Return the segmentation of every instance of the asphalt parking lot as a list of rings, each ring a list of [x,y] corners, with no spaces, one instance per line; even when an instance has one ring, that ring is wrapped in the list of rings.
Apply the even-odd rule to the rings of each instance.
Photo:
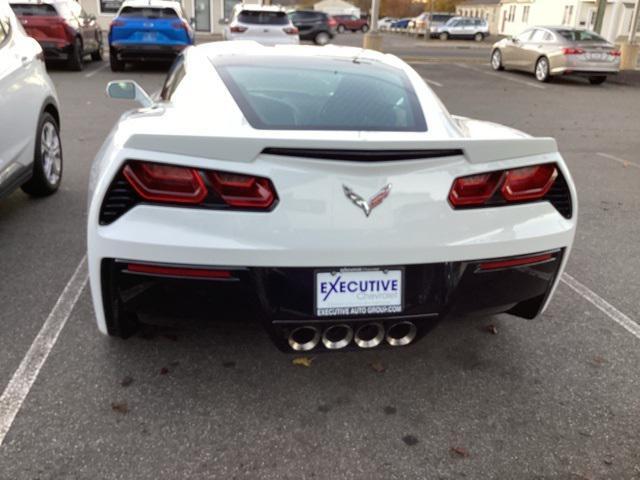
[[[640,479],[640,242],[640,97],[638,88],[612,84],[593,86],[580,79],[564,79],[541,85],[530,75],[494,71],[480,60],[486,48],[433,47],[441,58],[435,60],[410,38],[392,37],[387,44],[394,53],[408,58],[452,113],[506,124],[534,135],[555,137],[577,183],[580,203],[578,233],[566,274],[546,315],[532,322],[504,316],[446,321],[416,345],[405,349],[317,355],[308,367],[292,364],[294,357],[280,353],[250,317],[226,315],[186,325],[174,318],[127,341],[105,338],[96,329],[86,278],[85,214],[90,163],[118,116],[134,105],[105,98],[104,85],[114,78],[133,78],[152,93],[162,86],[165,68],[144,68],[113,75],[105,63],[90,63],[82,73],[50,70],[62,103],[62,135],[66,166],[61,191],[48,199],[33,200],[19,191],[0,202],[0,300],[0,392],[13,381],[15,396],[2,396],[0,419],[0,479],[331,478],[378,479]],[[25,361],[39,365],[34,384],[19,376]],[[46,342],[33,343],[46,321],[63,329],[45,331]],[[344,34],[337,42],[357,45],[362,35]],[[9,409],[17,414],[6,422]]]

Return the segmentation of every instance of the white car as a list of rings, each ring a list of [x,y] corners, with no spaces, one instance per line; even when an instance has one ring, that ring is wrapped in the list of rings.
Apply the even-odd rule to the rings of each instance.
[[[576,230],[577,198],[570,174],[553,138],[534,138],[505,126],[450,115],[418,74],[398,57],[358,48],[298,46],[263,47],[253,42],[219,42],[188,48],[170,74],[156,103],[132,81],[111,82],[107,90],[113,98],[137,98],[144,107],[124,115],[114,128],[92,166],[88,220],[88,256],[92,296],[100,332],[125,337],[137,330],[142,314],[184,317],[201,312],[213,319],[222,311],[255,304],[269,333],[279,347],[290,352],[409,345],[445,316],[507,312],[519,317],[534,318],[545,309],[567,261]]]
[[[224,28],[223,35],[224,40],[250,40],[258,42],[264,45],[293,44],[299,44],[299,31],[292,23],[285,9],[279,6],[266,6],[247,4],[240,4],[234,7],[231,22]]]
[[[390,29],[392,24],[398,20],[397,18],[391,17],[384,17],[378,21],[378,26],[379,30],[384,31],[388,30]]]
[[[0,0],[0,197],[9,194],[20,186],[26,193],[36,196],[48,195],[56,191],[60,184],[62,172],[62,152],[60,138],[60,119],[57,95],[53,84],[46,71],[42,49],[37,41],[27,36],[6,0]]]

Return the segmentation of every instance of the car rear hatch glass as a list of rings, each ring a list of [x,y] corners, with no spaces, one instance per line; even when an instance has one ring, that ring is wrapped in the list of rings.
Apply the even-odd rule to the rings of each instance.
[[[26,32],[32,37],[39,41],[66,40],[66,34],[65,21],[59,14],[53,5],[41,3],[37,4],[13,3],[10,5],[21,22]]]
[[[364,59],[338,58],[314,58],[313,62],[301,57],[257,57],[252,56],[230,57],[214,60],[215,67],[247,120],[254,128],[272,130],[324,130],[421,132],[427,129],[420,102],[408,78],[402,70]]]
[[[283,12],[263,11],[243,10],[238,14],[237,22],[247,28],[246,33],[255,36],[271,36],[276,35],[287,36],[283,29],[290,25],[290,18]]]
[[[183,21],[173,8],[162,8],[146,7],[124,7],[119,14],[111,29],[112,40],[119,43],[172,45],[188,43],[188,34]]]

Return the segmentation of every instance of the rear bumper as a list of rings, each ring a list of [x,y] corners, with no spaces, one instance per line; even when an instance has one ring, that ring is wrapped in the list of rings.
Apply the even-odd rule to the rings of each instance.
[[[224,312],[240,318],[249,309],[260,320],[278,348],[284,351],[291,351],[287,339],[291,331],[300,326],[313,326],[321,330],[329,325],[346,324],[354,329],[366,322],[380,322],[387,330],[390,325],[407,319],[416,325],[419,337],[423,335],[440,320],[449,316],[483,315],[507,312],[523,318],[533,318],[539,314],[553,290],[556,278],[561,269],[564,250],[548,252],[551,258],[532,264],[488,269],[485,260],[400,266],[403,270],[403,307],[401,312],[391,314],[339,315],[331,317],[317,316],[315,309],[315,268],[267,267],[229,267],[229,278],[192,278],[134,272],[128,261],[104,259],[101,264],[101,283],[107,320],[113,318],[110,306],[118,304],[128,313],[180,318],[191,317],[207,318],[213,321]],[[107,328],[110,332],[117,329],[108,320]],[[324,350],[321,342],[315,350]]]
[[[46,60],[63,60],[67,59],[72,50],[73,46],[69,43],[59,42],[55,42],[41,41],[40,44],[43,50],[44,55]]]
[[[187,44],[169,45],[143,44],[110,44],[110,55],[122,61],[139,62],[172,61],[178,55],[188,46]]]

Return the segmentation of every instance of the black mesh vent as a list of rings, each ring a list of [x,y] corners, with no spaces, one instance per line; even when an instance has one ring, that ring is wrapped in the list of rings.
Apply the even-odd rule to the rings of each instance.
[[[451,149],[411,150],[366,150],[316,149],[294,148],[275,148],[271,147],[263,150],[263,154],[330,160],[374,162],[379,161],[396,161],[435,158],[463,155],[463,151],[459,149]]]
[[[550,202],[558,211],[563,216],[568,219],[572,217],[572,202],[569,188],[565,179],[560,171],[558,177],[550,190],[544,198],[546,200]]]
[[[139,202],[137,194],[122,175],[118,175],[111,184],[106,194],[102,204],[99,221],[101,225],[105,225],[110,224]]]

